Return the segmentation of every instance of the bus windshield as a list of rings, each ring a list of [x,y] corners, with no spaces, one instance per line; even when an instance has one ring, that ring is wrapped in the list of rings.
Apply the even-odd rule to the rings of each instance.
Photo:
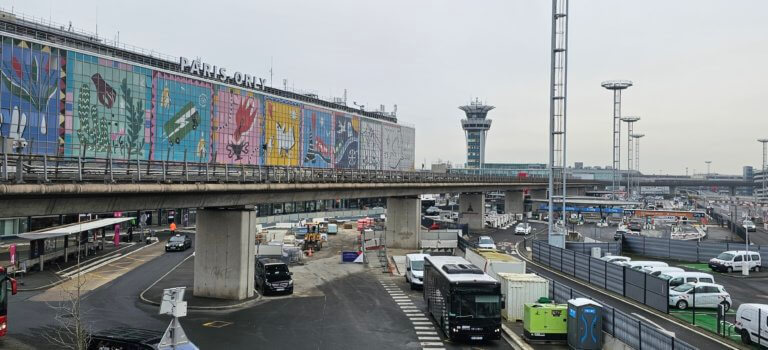
[[[452,307],[450,311],[450,317],[465,318],[500,318],[500,296],[496,295],[484,295],[458,294],[453,297]]]

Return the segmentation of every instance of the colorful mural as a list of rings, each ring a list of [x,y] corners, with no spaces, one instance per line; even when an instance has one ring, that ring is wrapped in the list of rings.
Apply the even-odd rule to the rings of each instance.
[[[333,162],[333,133],[334,127],[331,113],[327,111],[305,108],[303,111],[302,140],[302,166],[309,167],[318,167],[327,168],[332,166]]]
[[[148,70],[118,62],[99,58],[95,56],[86,55],[69,52],[67,61],[68,69],[66,95],[65,139],[69,144],[65,149],[65,154],[92,157],[108,157],[128,159],[146,159],[148,151],[146,132],[146,123],[148,119],[150,78]]]
[[[335,161],[334,168],[358,168],[359,158],[359,151],[358,147],[359,143],[360,121],[360,117],[344,114],[335,114],[334,154]]]
[[[378,121],[363,119],[361,121],[360,144],[360,169],[382,169],[382,124]]]
[[[266,157],[263,164],[270,165],[299,166],[300,131],[301,123],[301,111],[298,104],[280,100],[267,99],[266,104],[264,148]]]
[[[58,151],[58,126],[60,109],[59,90],[59,80],[61,73],[61,63],[66,61],[61,55],[66,53],[51,47],[16,39],[4,38],[0,47],[2,58],[0,65],[0,135],[19,141],[17,145],[23,146],[24,153],[55,155]]]
[[[214,98],[214,106],[215,114],[213,126],[213,158],[218,163],[228,163],[259,164],[259,154],[261,143],[261,130],[262,102],[260,98],[252,92],[248,92],[238,89],[217,86]]]
[[[267,96],[260,91],[233,87],[181,74],[172,74],[96,55],[0,36],[0,136],[16,140],[24,153],[123,159],[157,160],[329,168],[412,169],[415,133],[413,129],[320,107],[306,105],[297,101]]]
[[[160,160],[200,162],[208,162],[210,158],[211,112],[213,89],[210,83],[154,71],[153,75],[152,94],[153,98],[152,113],[153,121],[151,125],[153,143],[151,149],[153,159]]]

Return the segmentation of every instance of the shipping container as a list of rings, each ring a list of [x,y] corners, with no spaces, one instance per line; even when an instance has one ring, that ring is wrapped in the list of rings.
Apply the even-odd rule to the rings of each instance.
[[[525,262],[510,255],[498,252],[494,250],[486,249],[467,249],[465,252],[465,259],[469,261],[497,280],[499,280],[498,273],[513,273],[524,274],[526,271],[526,267]]]
[[[499,279],[502,285],[502,293],[505,297],[505,307],[502,311],[502,316],[508,320],[513,321],[523,321],[524,317],[524,305],[527,303],[533,303],[538,301],[542,297],[547,297],[549,294],[549,284],[547,280],[542,277],[535,274],[505,273],[498,273]]]

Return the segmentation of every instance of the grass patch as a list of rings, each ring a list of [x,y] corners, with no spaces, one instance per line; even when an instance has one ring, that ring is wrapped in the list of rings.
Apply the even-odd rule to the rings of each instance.
[[[717,316],[716,312],[706,311],[697,311],[695,319],[696,321],[694,325],[717,335]],[[669,314],[688,323],[693,324],[693,315],[691,310],[670,310]],[[740,335],[735,333],[732,323],[726,321],[724,327],[725,325],[726,332],[725,330],[726,337],[736,342],[741,342],[741,338]],[[726,314],[731,315],[736,312],[730,311]]]
[[[707,272],[711,272],[711,270],[708,265],[707,263],[691,263],[689,264],[681,264],[680,266],[684,267],[689,269],[702,271]]]

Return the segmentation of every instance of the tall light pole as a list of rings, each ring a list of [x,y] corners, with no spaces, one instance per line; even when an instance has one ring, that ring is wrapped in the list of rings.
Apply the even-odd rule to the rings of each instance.
[[[761,203],[765,202],[767,197],[766,189],[767,185],[766,170],[766,165],[768,153],[768,139],[765,138],[756,140],[761,143],[763,148],[762,153],[762,173],[761,171],[762,177],[762,187],[761,196],[758,197]]]
[[[707,171],[706,175],[708,179],[710,175],[710,168],[712,161],[708,160],[704,162],[707,164]]]
[[[630,81],[624,80],[614,80],[612,81],[606,81],[601,83],[601,86],[609,90],[612,90],[614,95],[613,102],[613,163],[612,192],[612,199],[617,199],[616,191],[619,181],[620,159],[620,148],[621,110],[621,92],[634,84]]]
[[[635,141],[635,164],[634,169],[640,173],[640,138],[644,137],[646,135],[642,134],[634,134],[634,133],[630,135]],[[636,188],[636,193],[640,194],[641,192],[640,179],[637,179],[636,183],[637,189]]]
[[[633,124],[641,119],[639,117],[634,116],[632,117],[622,117],[621,120],[627,123],[628,130],[627,137],[628,148],[627,167],[627,196],[628,200],[631,196],[632,186],[631,180],[632,178],[633,158],[633,143],[634,141],[631,136],[633,133]]]
[[[567,33],[568,21],[568,10],[569,0],[552,0],[551,72],[550,103],[550,130],[549,145],[548,220],[548,238],[549,244],[555,245],[561,248],[565,248],[565,238],[562,231],[556,232],[554,217],[554,199],[559,192],[561,197],[563,228],[565,228],[566,200],[566,112],[567,98],[567,59],[568,37]],[[560,173],[561,179],[560,183],[556,184],[556,172]]]

